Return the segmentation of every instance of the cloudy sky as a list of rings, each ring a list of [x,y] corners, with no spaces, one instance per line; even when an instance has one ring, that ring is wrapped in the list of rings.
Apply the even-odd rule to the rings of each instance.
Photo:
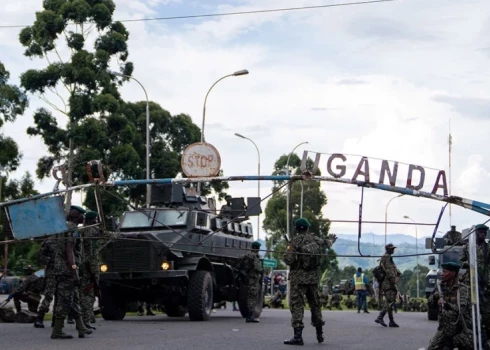
[[[486,0],[400,0],[381,3],[233,16],[125,23],[130,33],[130,59],[135,65],[134,75],[147,89],[150,98],[174,114],[188,113],[199,127],[202,122],[202,105],[207,90],[220,77],[241,69],[249,69],[250,75],[229,78],[216,85],[208,99],[206,117],[206,139],[220,151],[222,167],[226,175],[256,175],[257,152],[250,142],[233,135],[238,132],[254,140],[260,149],[262,174],[270,174],[277,157],[290,152],[300,142],[309,141],[295,151],[300,155],[304,151],[359,155],[448,170],[448,132],[451,119],[453,142],[452,171],[452,194],[490,203],[490,156],[486,149],[490,111],[490,3]],[[246,11],[332,4],[344,2],[340,0],[244,0],[240,1],[190,0],[116,0],[116,20]],[[19,177],[27,170],[33,172],[38,158],[46,154],[46,148],[39,138],[29,138],[24,131],[33,123],[32,110],[44,104],[31,95],[31,109],[15,123],[5,127],[4,132],[15,137],[24,154],[23,166],[12,176]],[[324,208],[325,216],[333,220],[356,220],[361,192],[356,186],[323,183],[329,204]],[[439,201],[401,196],[390,203],[388,214],[389,221],[403,221],[406,214],[418,222],[435,223],[442,205]],[[11,73],[13,82],[17,83],[21,72],[45,63],[24,58],[18,39],[19,28],[0,28],[0,59]],[[41,9],[42,0],[5,0],[0,13],[0,25],[32,24],[36,11]],[[364,219],[384,221],[386,203],[397,194],[369,189],[364,193]],[[460,229],[485,221],[486,217],[459,207],[452,207],[452,222]],[[257,182],[231,183],[234,196],[255,196],[257,189]],[[143,90],[133,81],[122,89],[123,97],[131,101],[144,100]],[[357,233],[357,224],[334,223],[331,232]],[[388,231],[415,235],[415,226],[389,224]],[[363,232],[384,233],[384,225],[363,224]],[[44,192],[52,189],[54,182],[50,179],[38,184],[38,189]],[[418,226],[419,237],[432,234],[433,226]],[[449,213],[447,209],[439,229],[445,232],[449,227]],[[271,183],[261,182],[262,197],[270,193]],[[360,157],[347,156],[349,164],[356,165]],[[374,162],[372,178],[380,168]],[[406,168],[400,167],[400,178],[406,175]],[[320,169],[326,175],[325,160]]]

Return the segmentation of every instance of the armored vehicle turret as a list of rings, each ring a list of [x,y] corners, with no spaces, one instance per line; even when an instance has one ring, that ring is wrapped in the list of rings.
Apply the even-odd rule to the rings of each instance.
[[[214,200],[197,195],[192,189],[185,188],[180,183],[168,185],[152,185],[150,207],[124,212],[117,226],[119,237],[111,241],[101,250],[100,287],[102,298],[102,317],[107,320],[122,320],[130,304],[137,301],[159,305],[169,317],[182,317],[188,314],[191,320],[204,321],[209,319],[214,303],[225,301],[237,301],[243,318],[247,316],[246,303],[246,287],[233,269],[240,257],[250,251],[253,240],[252,225],[247,221],[249,217],[261,214],[259,197],[248,197],[246,206],[244,198],[226,197],[227,204],[223,206],[221,212],[217,213]],[[257,318],[262,311],[263,291],[259,296],[254,314]]]

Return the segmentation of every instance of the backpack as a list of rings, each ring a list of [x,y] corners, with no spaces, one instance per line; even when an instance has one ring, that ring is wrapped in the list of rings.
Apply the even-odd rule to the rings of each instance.
[[[311,237],[305,236],[301,245],[297,248],[297,252],[302,253],[298,255],[298,259],[299,265],[298,267],[304,270],[316,270],[320,264],[320,260],[322,252],[320,245],[313,239]]]
[[[378,265],[372,271],[374,276],[378,282],[379,283],[381,283],[384,279],[386,275],[386,273],[382,267],[380,266],[382,265]]]

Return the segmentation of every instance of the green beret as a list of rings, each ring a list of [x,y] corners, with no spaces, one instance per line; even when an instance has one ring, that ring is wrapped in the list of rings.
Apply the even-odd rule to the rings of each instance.
[[[311,225],[308,221],[307,219],[303,218],[298,218],[295,222],[295,226],[296,228],[301,227],[311,227]]]
[[[79,206],[73,205],[70,208],[70,210],[75,210],[82,214],[85,214],[86,212],[86,210]]]
[[[489,229],[486,225],[482,224],[479,224],[475,226],[475,231],[482,230],[487,231]]]
[[[259,249],[261,247],[261,243],[256,241],[254,242],[253,242],[251,246],[252,246],[252,249]]]
[[[94,219],[98,217],[98,213],[94,211],[87,211],[85,215],[85,219]]]
[[[458,263],[454,262],[450,262],[446,263],[440,264],[443,269],[455,272],[459,272],[459,271],[461,267],[462,266]]]

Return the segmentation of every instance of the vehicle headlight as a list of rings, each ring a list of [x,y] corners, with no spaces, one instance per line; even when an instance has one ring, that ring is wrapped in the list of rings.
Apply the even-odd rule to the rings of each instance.
[[[166,270],[170,269],[171,265],[169,262],[165,261],[161,264],[161,268],[164,270]]]
[[[436,280],[434,279],[429,279],[429,283],[431,283],[431,284],[436,282]]]
[[[100,271],[103,272],[107,272],[108,270],[108,266],[106,264],[102,264],[100,267]]]

